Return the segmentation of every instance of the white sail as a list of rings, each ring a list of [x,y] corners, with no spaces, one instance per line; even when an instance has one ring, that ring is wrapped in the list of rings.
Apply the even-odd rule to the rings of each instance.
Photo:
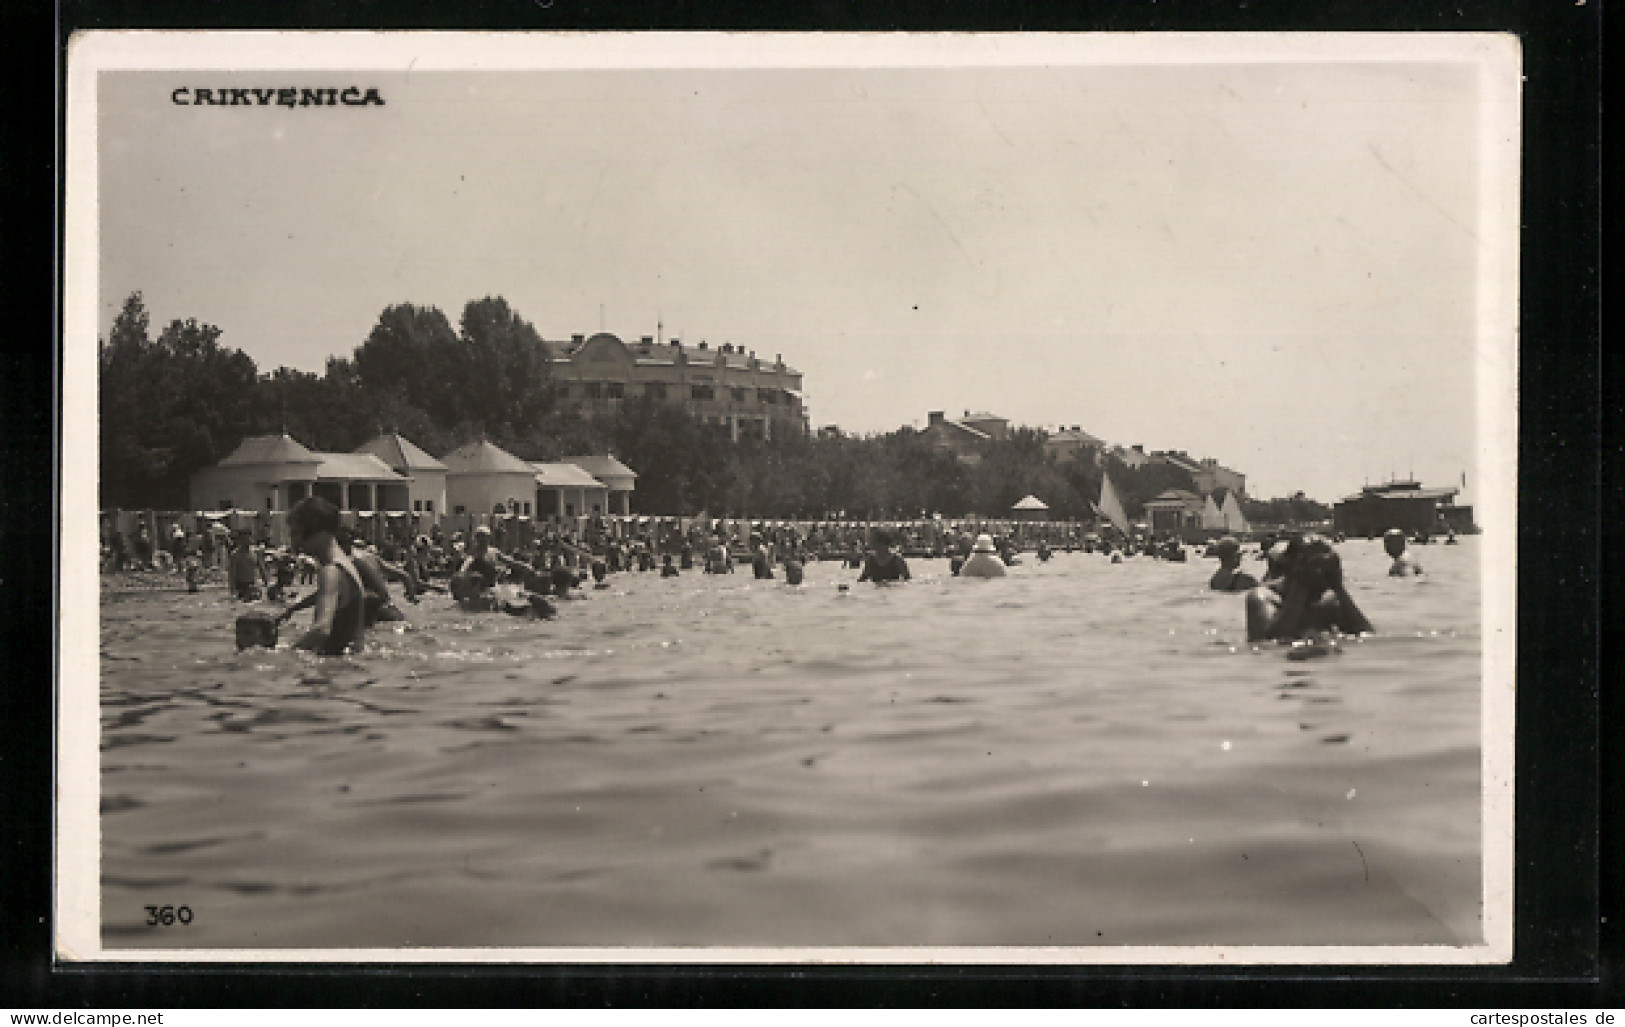
[[[1225,530],[1232,532],[1250,532],[1250,527],[1240,508],[1234,492],[1228,492],[1221,508]]]
[[[1214,502],[1212,495],[1208,494],[1204,498],[1204,504],[1201,516],[1201,525],[1204,530],[1223,530],[1226,526],[1226,520],[1220,509]]]
[[[1129,532],[1129,525],[1124,509],[1108,475],[1103,475],[1100,500],[1098,507],[1101,513],[1115,526],[1121,531],[1125,533]]]

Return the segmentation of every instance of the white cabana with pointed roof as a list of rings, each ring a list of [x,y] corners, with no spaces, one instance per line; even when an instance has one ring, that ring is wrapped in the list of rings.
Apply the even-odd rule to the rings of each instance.
[[[446,499],[447,466],[398,433],[386,433],[378,436],[364,444],[355,451],[359,454],[369,454],[379,459],[397,474],[408,480],[406,505],[398,507],[416,514],[434,515],[447,512]]]
[[[1204,498],[1204,503],[1201,515],[1201,527],[1205,530],[1221,530],[1225,528],[1225,520],[1220,508],[1214,501],[1212,495],[1208,494]]]
[[[190,500],[193,510],[226,510],[239,509],[261,511],[285,510],[308,494],[317,477],[322,458],[286,434],[248,437],[219,464],[194,472],[189,481]]]
[[[607,454],[599,456],[567,456],[564,462],[575,465],[597,480],[608,490],[607,511],[624,516],[630,515],[630,496],[635,487],[636,472],[619,461],[612,455]]]
[[[488,441],[480,440],[460,447],[442,458],[446,471],[446,501],[452,514],[489,514],[497,512],[531,514],[535,500],[535,470],[531,465]]]

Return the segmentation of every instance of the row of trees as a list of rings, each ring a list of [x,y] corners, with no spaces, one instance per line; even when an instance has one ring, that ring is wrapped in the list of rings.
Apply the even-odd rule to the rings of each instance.
[[[876,437],[830,436],[730,440],[725,427],[702,425],[676,405],[648,399],[629,399],[616,412],[584,417],[575,407],[555,402],[540,334],[499,296],[468,302],[456,329],[439,309],[405,304],[388,307],[350,358],[330,358],[322,375],[281,367],[262,374],[248,355],[220,344],[221,329],[192,320],[173,321],[153,337],[142,296],[129,296],[99,348],[102,504],[110,507],[184,508],[189,474],[224,458],[247,436],[285,430],[315,451],[351,451],[381,430],[397,431],[438,455],[481,435],[526,460],[553,460],[572,453],[611,452],[640,473],[633,503],[643,513],[812,518],[842,512],[853,517],[902,518],[925,514],[999,516],[1029,492],[1043,498],[1056,519],[1090,518],[1107,469],[1130,516],[1139,516],[1144,501],[1169,488],[1192,488],[1188,475],[1161,463],[1131,469],[1111,459],[1104,469],[1084,461],[1058,464],[1046,458],[1041,432],[1018,428],[974,465],[964,464],[909,427]],[[1247,516],[1274,523],[1312,519],[1317,506],[1300,495],[1291,500],[1252,505]]]

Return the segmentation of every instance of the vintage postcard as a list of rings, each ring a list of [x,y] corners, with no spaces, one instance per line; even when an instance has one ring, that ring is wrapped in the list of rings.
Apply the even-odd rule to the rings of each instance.
[[[1104,964],[1502,964],[1512,958],[1520,52],[1514,36],[1461,34],[874,35],[86,32],[68,47],[56,954],[67,961],[435,961]]]

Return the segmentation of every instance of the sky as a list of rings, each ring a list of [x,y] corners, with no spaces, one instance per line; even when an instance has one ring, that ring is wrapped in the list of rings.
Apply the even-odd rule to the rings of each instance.
[[[1077,425],[1109,442],[1209,456],[1244,473],[1254,497],[1305,493],[1327,502],[1396,474],[1454,487],[1475,477],[1482,231],[1480,78],[1470,63],[1414,61],[989,67],[280,72],[102,72],[97,99],[100,277],[98,331],[104,335],[127,294],[141,290],[156,327],[178,317],[214,323],[265,372],[281,364],[319,372],[330,355],[349,356],[390,303],[437,305],[455,322],[465,301],[500,294],[549,339],[599,331],[734,344],[802,370],[810,422],[862,433],[925,424],[929,411],[989,411],[1026,426]],[[175,87],[341,86],[376,86],[387,104],[367,108],[191,107],[170,102]]]

